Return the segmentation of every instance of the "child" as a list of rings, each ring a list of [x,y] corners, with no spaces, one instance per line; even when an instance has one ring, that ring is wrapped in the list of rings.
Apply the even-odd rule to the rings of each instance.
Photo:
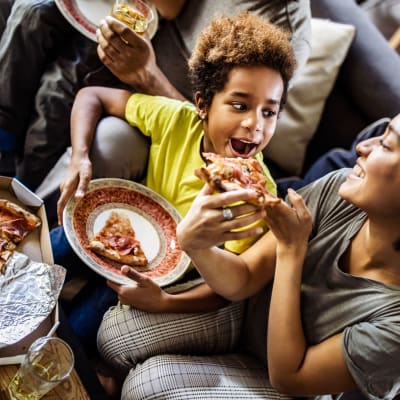
[[[262,162],[261,152],[274,134],[279,113],[285,101],[289,81],[295,68],[294,54],[286,33],[259,17],[250,13],[242,13],[233,18],[224,17],[214,20],[201,34],[189,64],[195,104],[157,96],[151,96],[115,89],[96,87],[88,87],[79,92],[74,103],[71,121],[73,153],[58,205],[59,219],[67,199],[75,192],[76,198],[82,196],[91,178],[91,166],[89,151],[96,125],[103,113],[126,119],[130,124],[139,128],[151,141],[147,173],[143,183],[159,193],[174,205],[181,214],[185,215],[194,199],[203,186],[203,182],[194,176],[194,170],[203,165],[202,152],[212,152],[231,157],[247,157],[254,156]],[[134,285],[109,284],[117,293],[121,302],[150,312],[203,312],[217,309],[226,304],[224,300],[212,294],[205,285],[177,295],[170,295],[162,291],[156,284],[127,267],[123,267],[122,272],[140,282]],[[253,212],[255,207],[242,204],[241,211]],[[259,212],[246,217],[250,223],[259,218]],[[74,330],[86,330],[71,320]],[[273,182],[267,189],[272,192],[276,192]],[[268,170],[264,165],[264,170],[272,183]],[[259,233],[259,228],[253,228],[252,233]]]

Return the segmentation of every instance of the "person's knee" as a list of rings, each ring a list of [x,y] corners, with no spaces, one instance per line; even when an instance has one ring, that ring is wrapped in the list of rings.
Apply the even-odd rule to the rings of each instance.
[[[19,15],[24,17],[24,24],[29,25],[33,21],[40,21],[43,19],[49,19],[49,13],[57,12],[58,14],[58,9],[54,0],[40,0],[36,1],[28,0],[16,0],[14,3],[14,9]]]
[[[114,117],[106,117],[99,122],[92,146],[90,156],[93,166],[93,176],[98,178],[103,177],[115,177],[135,180],[139,180],[143,178],[147,167],[147,163],[149,148],[149,141],[138,129],[131,126],[124,120]]]

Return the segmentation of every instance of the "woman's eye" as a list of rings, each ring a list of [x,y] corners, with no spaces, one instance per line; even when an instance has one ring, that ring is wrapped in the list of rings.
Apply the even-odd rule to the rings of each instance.
[[[390,146],[389,146],[386,144],[385,144],[383,140],[380,140],[379,142],[381,147],[386,150],[390,150]]]

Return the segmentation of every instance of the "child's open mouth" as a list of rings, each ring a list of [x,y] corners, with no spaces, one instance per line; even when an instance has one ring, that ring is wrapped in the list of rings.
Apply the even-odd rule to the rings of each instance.
[[[257,145],[253,142],[245,141],[247,140],[231,138],[230,141],[231,147],[234,151],[234,152],[243,157],[248,156],[250,155]]]

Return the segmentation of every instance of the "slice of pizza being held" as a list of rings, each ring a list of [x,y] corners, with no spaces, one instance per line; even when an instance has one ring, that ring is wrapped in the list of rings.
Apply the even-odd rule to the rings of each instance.
[[[124,214],[113,211],[110,214],[103,227],[90,241],[87,247],[94,252],[111,260],[132,266],[146,266],[148,262],[140,243],[136,238],[135,232],[128,217]]]
[[[32,230],[41,225],[41,221],[40,218],[16,204],[10,201],[4,199],[0,199],[0,273],[4,274],[7,262],[13,253],[17,246]]]
[[[253,189],[257,194],[256,200],[248,202],[260,206],[273,206],[279,203],[281,200],[267,191],[266,186],[267,181],[260,164],[255,158],[225,157],[212,153],[203,153],[203,157],[206,159],[207,167],[201,167],[195,170],[195,175],[209,184],[215,191],[224,192],[240,189]]]

